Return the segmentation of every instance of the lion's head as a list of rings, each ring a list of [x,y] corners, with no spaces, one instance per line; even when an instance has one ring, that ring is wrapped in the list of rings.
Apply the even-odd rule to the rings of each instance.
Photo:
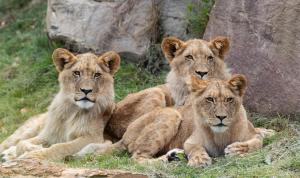
[[[87,53],[83,54],[75,55],[65,49],[59,48],[53,52],[52,58],[57,70],[59,73],[59,77],[60,89],[64,96],[69,102],[73,103],[82,109],[89,109],[93,107],[95,103],[99,102],[103,97],[114,97],[113,80],[113,76],[118,69],[120,65],[120,59],[119,55],[115,52],[111,51],[107,52],[100,56],[97,56],[91,53]]]
[[[236,115],[242,105],[242,99],[245,92],[246,86],[246,79],[243,75],[237,74],[239,75],[234,75],[231,79],[227,80],[219,80],[215,79],[211,80],[201,80],[195,77],[192,77],[191,83],[193,103],[193,108],[197,118],[201,119],[201,123],[207,125],[215,132],[224,132],[229,128],[231,124],[235,122]]]
[[[178,76],[182,78],[190,78],[191,75],[195,75],[202,79],[216,78],[225,79],[225,70],[224,57],[225,53],[229,50],[229,40],[225,37],[217,37],[211,41],[207,41],[199,39],[194,39],[186,41],[182,41],[174,37],[168,37],[163,40],[161,47],[164,54],[170,65],[172,71]]]

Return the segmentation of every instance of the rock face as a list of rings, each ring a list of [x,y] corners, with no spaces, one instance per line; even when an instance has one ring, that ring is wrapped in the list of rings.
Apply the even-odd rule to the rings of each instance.
[[[47,29],[49,37],[53,40],[62,41],[75,51],[82,52],[90,50],[97,53],[101,53],[108,50],[114,50],[118,52],[127,59],[136,61],[144,58],[151,43],[157,42],[159,35],[166,36],[176,36],[182,39],[188,39],[190,34],[188,32],[188,23],[186,18],[187,6],[193,3],[199,3],[200,0],[111,0],[48,0],[47,21]]]
[[[283,0],[216,0],[210,16],[209,22],[205,32],[204,38],[209,39],[219,35],[229,36],[232,44],[229,54],[226,59],[229,66],[233,69],[233,73],[240,73],[245,74],[249,81],[249,85],[245,100],[246,107],[252,111],[269,114],[283,113],[284,114],[300,114],[300,29],[300,0],[291,0],[287,1]]]
[[[74,49],[80,52],[91,50],[97,53],[101,53],[108,50],[114,50],[120,53],[127,58],[136,59],[144,55],[148,48],[152,39],[155,38],[156,33],[157,15],[155,3],[153,0],[106,0],[101,1],[85,0],[48,0],[47,21],[47,29],[49,37],[54,40],[60,40],[65,42],[70,45]]]
[[[160,19],[161,29],[164,37],[165,36],[174,36],[179,37],[184,40],[189,38],[188,27],[187,18],[186,20],[187,5],[190,3],[194,3],[192,2],[197,0],[162,0],[164,1],[159,1],[158,4],[160,15]]]

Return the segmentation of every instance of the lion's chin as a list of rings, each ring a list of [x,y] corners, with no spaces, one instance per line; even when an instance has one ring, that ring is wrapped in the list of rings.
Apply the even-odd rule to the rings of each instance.
[[[221,133],[225,132],[228,128],[227,126],[211,126],[212,131],[216,133]]]
[[[81,108],[84,109],[89,109],[93,107],[94,106],[94,102],[93,102],[86,100],[79,100],[81,101],[76,101],[76,105]]]

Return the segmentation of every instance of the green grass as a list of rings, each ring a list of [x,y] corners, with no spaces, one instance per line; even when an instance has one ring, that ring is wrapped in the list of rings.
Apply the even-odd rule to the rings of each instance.
[[[214,0],[201,0],[188,4],[187,9],[187,13],[186,17],[188,24],[189,29],[193,37],[194,37],[198,38],[203,36],[205,29],[209,19],[209,14],[214,4]]]
[[[44,112],[51,101],[54,94],[58,91],[57,74],[50,58],[52,52],[54,48],[64,46],[61,44],[50,43],[46,36],[44,19],[46,10],[46,2],[41,1],[36,4],[30,4],[30,0],[12,1],[0,0],[0,25],[3,20],[7,21],[5,26],[0,26],[0,143],[8,136],[29,117],[38,113]],[[132,161],[126,152],[115,153],[111,155],[95,156],[88,156],[80,160],[75,160],[66,162],[67,166],[78,167],[93,167],[107,169],[120,169],[145,173],[154,177],[270,177],[274,176],[279,177],[300,177],[300,167],[299,124],[295,123],[284,117],[279,116],[274,118],[263,117],[256,114],[251,114],[254,124],[258,126],[272,128],[278,130],[278,134],[264,141],[264,148],[248,155],[244,157],[220,158],[215,159],[213,165],[204,169],[188,168],[185,163],[181,162],[166,164],[141,165]],[[162,83],[165,75],[161,74],[157,76],[153,76],[148,72],[133,65],[127,64],[123,60],[121,68],[115,77],[116,100],[120,100],[129,93]],[[272,160],[270,165],[266,163],[269,158]]]

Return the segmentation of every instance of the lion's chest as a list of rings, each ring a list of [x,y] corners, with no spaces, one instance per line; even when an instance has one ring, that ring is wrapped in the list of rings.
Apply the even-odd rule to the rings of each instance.
[[[62,118],[58,121],[54,123],[49,123],[48,129],[50,130],[48,136],[47,140],[50,145],[58,143],[66,142],[71,141],[81,136],[85,136],[93,134],[92,132],[95,130],[101,130],[100,126],[102,125],[100,119],[91,118],[85,115],[74,115],[67,118]]]

